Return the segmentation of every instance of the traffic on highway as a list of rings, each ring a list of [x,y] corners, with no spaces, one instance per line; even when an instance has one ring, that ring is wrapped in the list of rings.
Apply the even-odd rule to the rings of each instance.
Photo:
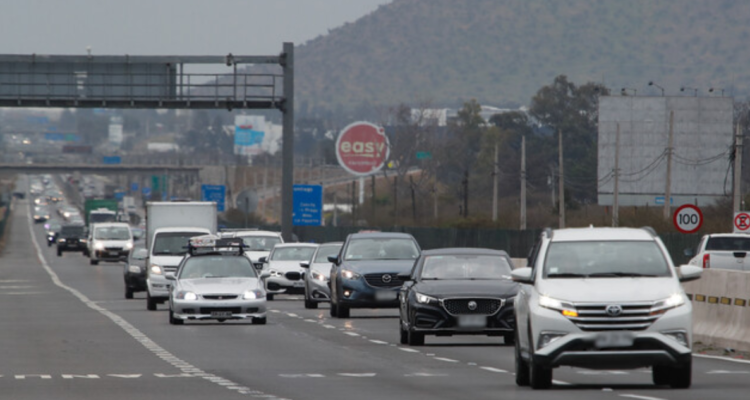
[[[18,179],[17,186],[28,190],[26,199],[16,199],[8,246],[0,258],[0,295],[17,303],[0,311],[0,316],[15,323],[7,335],[7,357],[0,383],[12,393],[47,393],[55,387],[77,399],[84,393],[118,392],[112,398],[208,398],[322,399],[359,397],[366,398],[590,398],[685,399],[710,397],[718,389],[742,399],[747,388],[735,378],[750,373],[750,364],[741,360],[692,353],[691,301],[679,283],[699,279],[704,268],[690,265],[675,266],[659,238],[646,228],[578,228],[544,231],[534,248],[527,267],[517,267],[505,251],[463,248],[423,249],[409,234],[368,231],[349,235],[343,243],[284,243],[278,232],[218,228],[214,203],[184,201],[147,203],[132,214],[144,214],[143,238],[134,238],[129,223],[116,222],[126,210],[113,206],[111,221],[93,221],[90,213],[103,213],[98,206],[86,214],[62,195],[55,203],[45,192],[63,190],[58,176],[31,176]],[[50,218],[42,223],[32,218],[38,205],[50,208]]]

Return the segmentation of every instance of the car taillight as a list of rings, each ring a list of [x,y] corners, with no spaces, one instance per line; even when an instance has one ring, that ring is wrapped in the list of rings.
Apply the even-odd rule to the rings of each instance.
[[[710,268],[710,254],[706,253],[703,257],[703,263],[702,265],[704,269]]]

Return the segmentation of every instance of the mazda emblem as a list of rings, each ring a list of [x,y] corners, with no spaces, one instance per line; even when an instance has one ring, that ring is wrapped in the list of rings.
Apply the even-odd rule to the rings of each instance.
[[[477,304],[475,301],[469,301],[468,304],[468,309],[472,311],[474,311],[476,310],[478,305]]]
[[[621,315],[623,310],[621,306],[619,305],[608,305],[606,308],[606,313],[611,317],[616,317]]]
[[[385,283],[390,283],[392,280],[392,276],[390,274],[386,274],[382,276],[382,281]]]

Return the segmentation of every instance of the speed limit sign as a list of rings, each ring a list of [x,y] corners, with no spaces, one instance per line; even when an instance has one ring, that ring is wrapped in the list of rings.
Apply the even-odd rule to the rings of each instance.
[[[703,216],[701,210],[696,206],[687,204],[680,207],[674,212],[673,219],[674,226],[681,232],[687,234],[694,233],[698,231],[702,225],[703,221]]]

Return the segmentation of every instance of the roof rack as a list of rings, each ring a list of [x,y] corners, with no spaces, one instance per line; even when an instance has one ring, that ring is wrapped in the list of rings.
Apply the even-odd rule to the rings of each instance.
[[[245,246],[244,241],[240,238],[222,238],[215,235],[204,235],[191,238],[188,242],[188,251],[191,256],[219,253],[223,251],[229,251],[236,250],[237,254],[240,255],[244,254],[244,250]]]

